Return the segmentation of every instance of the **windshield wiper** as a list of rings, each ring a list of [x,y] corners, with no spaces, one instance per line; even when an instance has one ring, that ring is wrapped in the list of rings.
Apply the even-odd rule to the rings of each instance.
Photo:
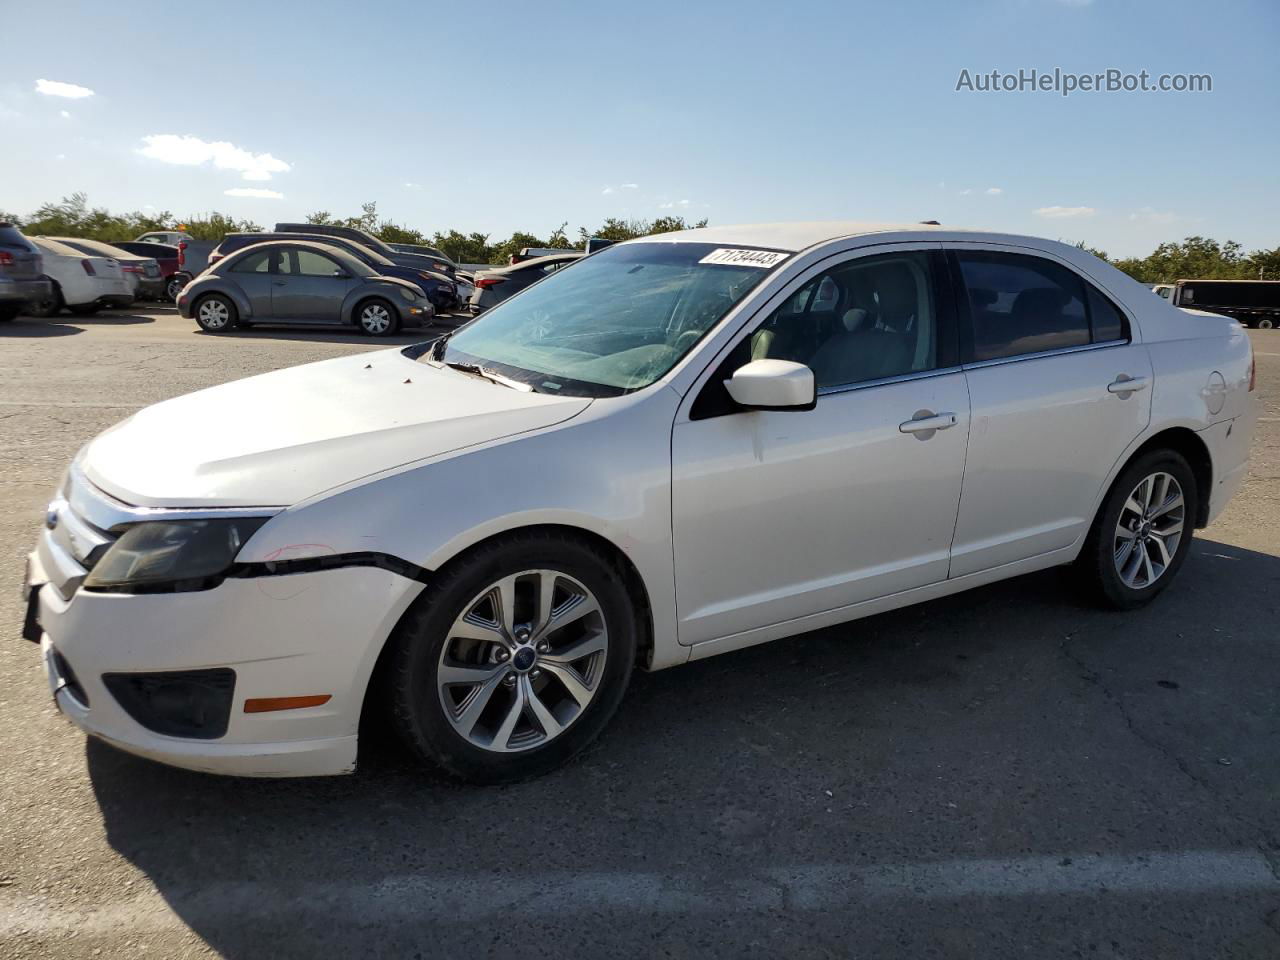
[[[536,392],[531,385],[505,376],[479,364],[456,361],[444,361],[444,366],[481,377],[495,383],[525,392]]]

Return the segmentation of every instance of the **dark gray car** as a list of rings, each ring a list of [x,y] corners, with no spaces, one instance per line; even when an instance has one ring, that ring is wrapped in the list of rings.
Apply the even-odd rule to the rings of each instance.
[[[475,289],[469,304],[470,312],[474,315],[482,312],[551,274],[581,259],[585,254],[580,251],[570,251],[559,254],[535,258],[513,265],[476,272],[474,279]]]
[[[420,289],[407,281],[381,275],[345,251],[326,244],[303,241],[280,241],[250,246],[216,262],[183,289],[176,302],[182,317],[193,318],[207,332],[224,332],[236,326],[249,326],[256,323],[354,325],[371,336],[384,336],[394,333],[405,322],[427,323],[434,311]]]
[[[359,243],[375,251],[398,265],[443,273],[451,280],[457,270],[451,260],[424,256],[414,253],[401,252],[366,231],[355,228],[331,225],[295,223],[277,223],[274,229],[275,233],[296,233],[338,237]]]
[[[25,303],[51,300],[53,293],[52,282],[43,275],[43,264],[40,252],[21,232],[16,226],[7,222],[0,222],[0,322],[13,320],[23,310]]]

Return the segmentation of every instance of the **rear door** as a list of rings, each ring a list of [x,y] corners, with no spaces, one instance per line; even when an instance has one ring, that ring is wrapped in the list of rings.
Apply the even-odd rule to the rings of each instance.
[[[273,314],[278,320],[323,323],[341,323],[341,307],[354,282],[339,262],[317,251],[305,248],[287,248],[281,251],[281,258],[277,275],[273,278],[272,303]]]
[[[973,413],[963,487],[952,552],[950,577],[957,577],[1067,548],[1087,533],[1101,488],[1113,466],[1149,422],[1153,381],[1150,360],[1124,310],[1065,262],[1026,248],[956,243],[949,257],[960,289],[962,353]]]

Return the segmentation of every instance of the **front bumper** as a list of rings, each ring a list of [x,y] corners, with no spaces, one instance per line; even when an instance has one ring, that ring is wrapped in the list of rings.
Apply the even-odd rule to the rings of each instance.
[[[51,298],[53,294],[53,285],[47,278],[23,280],[0,279],[0,302],[11,301],[20,301],[24,302],[45,300]]]
[[[59,709],[81,730],[129,752],[183,768],[219,774],[276,777],[351,773],[356,762],[358,728],[365,690],[381,646],[422,585],[379,568],[352,567],[257,579],[230,579],[212,590],[167,594],[125,595],[76,590],[64,599],[44,569],[50,553],[42,549],[28,559],[29,612],[23,635],[38,636],[51,692]],[[227,668],[236,674],[225,734],[210,738],[177,737],[158,733],[139,722],[113,693],[103,675],[210,671]],[[261,713],[245,712],[246,699],[328,694],[331,699],[317,707]]]

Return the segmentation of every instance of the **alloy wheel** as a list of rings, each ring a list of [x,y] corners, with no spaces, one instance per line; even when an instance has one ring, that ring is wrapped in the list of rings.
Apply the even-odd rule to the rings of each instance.
[[[1131,589],[1142,589],[1150,586],[1160,578],[1172,563],[1183,535],[1185,519],[1185,496],[1176,478],[1165,472],[1156,472],[1141,480],[1129,495],[1122,506],[1113,541],[1115,569],[1123,583]]]
[[[601,688],[609,642],[604,616],[598,600],[581,582],[559,571],[538,568],[509,575],[492,584],[465,605],[451,627],[440,654],[437,673],[438,695],[445,714],[456,732],[477,747],[497,753],[519,752],[546,745],[578,720]]]

